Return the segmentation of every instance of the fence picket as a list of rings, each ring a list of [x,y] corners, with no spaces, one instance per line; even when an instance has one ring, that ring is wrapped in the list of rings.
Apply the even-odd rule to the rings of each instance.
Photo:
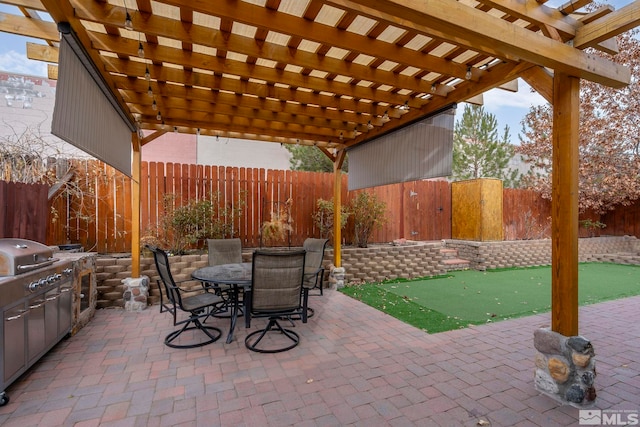
[[[207,199],[218,193],[221,202],[234,208],[243,200],[242,216],[234,221],[234,231],[246,247],[259,247],[262,243],[261,224],[270,219],[272,209],[279,209],[291,196],[294,233],[280,245],[301,245],[305,237],[320,237],[312,217],[318,199],[333,200],[334,173],[282,171],[249,168],[185,165],[170,163],[143,162],[140,186],[141,192],[141,229],[143,237],[152,226],[158,226],[163,214],[163,199],[166,194],[174,194],[176,206],[186,204],[190,198]],[[67,242],[80,243],[88,250],[103,252],[130,252],[131,218],[131,189],[127,177],[98,161],[74,160],[73,165],[76,171],[76,181],[84,195],[84,199],[59,197],[50,201],[47,212],[30,215],[34,208],[28,207],[26,214],[16,219],[15,212],[26,212],[18,204],[33,197],[29,189],[9,190],[5,187],[16,183],[6,183],[0,186],[0,197],[7,208],[2,212],[0,236],[10,237],[35,226],[26,224],[33,223],[43,216],[47,216],[46,243],[54,245]],[[451,237],[451,192],[449,182],[441,181],[418,181],[369,189],[387,204],[389,219],[386,225],[372,235],[371,242],[386,242],[402,237],[421,240],[439,240]],[[542,237],[549,237],[551,203],[532,190],[504,189],[503,194],[503,223],[506,240]],[[622,206],[603,215],[583,216],[607,224],[605,229],[595,230],[595,234],[640,236],[640,201],[628,206]],[[343,173],[341,190],[342,204],[347,205],[358,192],[347,190],[347,175]],[[343,230],[343,243],[352,242],[352,231]],[[51,215],[52,207],[59,215],[55,220]],[[586,237],[589,233],[581,228],[581,236]]]

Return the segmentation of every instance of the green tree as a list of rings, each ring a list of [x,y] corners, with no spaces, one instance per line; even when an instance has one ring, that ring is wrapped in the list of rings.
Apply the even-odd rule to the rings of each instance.
[[[497,121],[494,115],[485,111],[483,107],[467,104],[460,120],[455,124],[453,153],[452,176],[454,180],[473,179],[483,177],[488,177],[502,179],[505,187],[514,187],[518,185],[518,171],[509,167],[509,163],[515,152],[515,148],[510,142],[509,127],[505,126],[503,136],[499,137],[497,127]]]
[[[288,144],[285,146],[292,155],[290,162],[291,169],[299,171],[326,172],[333,172],[333,163],[321,150],[314,146]],[[348,159],[345,159],[341,170],[346,173],[348,172]]]

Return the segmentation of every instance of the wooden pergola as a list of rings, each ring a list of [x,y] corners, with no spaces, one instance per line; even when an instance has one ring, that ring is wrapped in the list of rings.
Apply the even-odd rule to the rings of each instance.
[[[578,333],[578,128],[580,79],[585,79],[618,89],[630,83],[630,70],[586,49],[591,48],[614,56],[617,52],[615,36],[636,26],[640,17],[640,0],[617,11],[608,5],[586,13],[590,0],[572,0],[557,8],[547,6],[545,0],[156,0],[0,0],[4,4],[18,6],[21,15],[0,14],[0,30],[45,40],[46,44],[28,44],[28,57],[56,64],[59,38],[57,23],[68,23],[130,121],[150,135],[132,132],[134,205],[139,206],[140,147],[174,128],[180,132],[314,146],[334,161],[336,224],[340,224],[340,173],[346,150],[461,101],[481,103],[483,92],[496,87],[517,91],[516,78],[521,77],[553,105],[552,330],[568,336]],[[132,245],[134,276],[139,274],[139,210],[134,209]],[[335,227],[335,265],[340,266],[340,229]],[[41,19],[40,12],[48,13],[56,23]],[[57,75],[56,66],[50,66],[50,77]]]

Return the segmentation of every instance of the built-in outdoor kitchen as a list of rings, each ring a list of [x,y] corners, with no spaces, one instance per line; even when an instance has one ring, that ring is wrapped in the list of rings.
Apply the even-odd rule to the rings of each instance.
[[[62,250],[56,246],[51,247],[35,241],[15,238],[0,238],[0,311],[4,323],[0,331],[0,342],[2,346],[0,353],[0,406],[7,404],[10,400],[5,390],[62,339],[74,334],[91,320],[95,312],[97,297],[95,271],[95,253],[82,252],[81,247],[74,250]]]

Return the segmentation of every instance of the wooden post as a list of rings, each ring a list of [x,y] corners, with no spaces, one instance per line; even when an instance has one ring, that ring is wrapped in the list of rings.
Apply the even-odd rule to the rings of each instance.
[[[141,167],[141,146],[140,139],[136,131],[132,135],[132,148],[133,146],[131,187],[132,201],[131,249],[132,257],[132,278],[136,278],[140,277],[140,257],[141,253],[140,246],[140,229],[141,225],[140,189]]]
[[[580,79],[556,72],[554,77],[553,98],[553,125],[552,204],[552,330],[566,336],[578,335],[578,214],[579,112],[579,91]]]
[[[333,243],[334,252],[333,263],[335,267],[341,267],[341,210],[342,202],[341,198],[342,184],[342,175],[341,170],[346,154],[345,150],[337,151],[334,161],[334,220],[333,227],[334,245]]]

